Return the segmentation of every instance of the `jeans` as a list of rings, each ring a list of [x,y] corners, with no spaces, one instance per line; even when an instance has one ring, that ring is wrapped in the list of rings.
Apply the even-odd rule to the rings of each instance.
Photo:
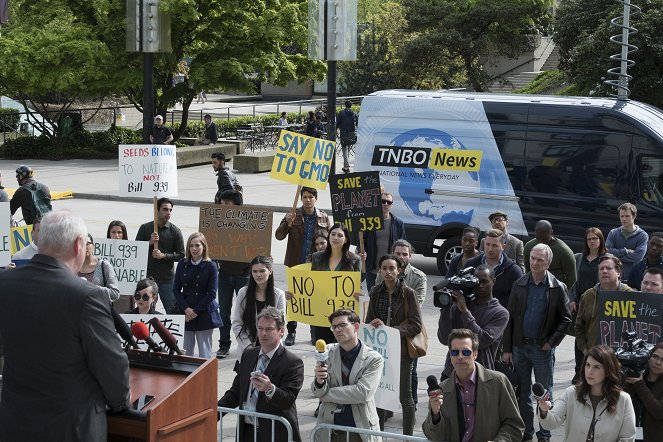
[[[550,401],[553,401],[553,374],[555,359],[554,349],[543,351],[539,345],[531,344],[526,344],[521,347],[517,346],[513,346],[513,364],[517,375],[519,379],[519,408],[520,414],[525,424],[525,431],[523,439],[528,439],[533,438],[534,432],[534,416],[533,399],[531,391],[532,383],[532,369],[534,372],[535,381],[541,384],[550,394]],[[551,432],[540,427],[536,434],[538,438],[551,437]]]
[[[218,285],[218,297],[220,309],[220,314],[223,325],[219,329],[220,333],[219,346],[221,348],[229,349],[231,345],[231,339],[230,335],[231,325],[231,312],[234,296],[240,289],[248,284],[249,278],[249,274],[228,274],[219,272]]]
[[[401,367],[400,380],[399,399],[401,404],[403,416],[403,435],[413,435],[413,430],[415,422],[415,407],[412,396],[411,381],[412,360],[408,357],[401,357]],[[378,414],[380,427],[380,431],[384,431],[385,417],[385,410],[378,409]]]
[[[349,163],[349,150],[351,145],[343,145],[342,143],[341,148],[343,156],[343,167],[345,168],[349,168],[350,164]]]
[[[415,407],[418,402],[418,380],[417,365],[418,359],[413,359],[412,362],[411,386],[413,401],[415,405]]]
[[[212,353],[212,341],[213,329],[209,329],[207,330],[189,331],[185,331],[184,336],[184,349],[187,356],[194,356],[195,343],[198,343],[198,357],[208,359]]]
[[[159,296],[163,305],[165,314],[170,314],[172,309],[175,304],[175,297],[173,291],[173,285],[174,279],[167,280],[161,281],[156,281],[159,289]]]

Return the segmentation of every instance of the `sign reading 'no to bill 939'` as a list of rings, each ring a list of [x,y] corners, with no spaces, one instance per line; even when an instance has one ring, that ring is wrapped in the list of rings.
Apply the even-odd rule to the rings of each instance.
[[[177,176],[176,147],[171,145],[119,145],[119,196],[176,197],[178,191]]]
[[[327,184],[336,145],[331,141],[308,136],[293,132],[282,130],[277,147],[275,151],[275,156],[270,176],[276,179],[294,184],[321,189],[325,189]]]

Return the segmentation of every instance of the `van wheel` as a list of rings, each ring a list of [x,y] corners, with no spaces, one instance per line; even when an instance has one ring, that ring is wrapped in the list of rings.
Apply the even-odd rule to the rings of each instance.
[[[445,275],[448,269],[450,263],[454,257],[462,253],[461,242],[461,237],[453,237],[445,240],[438,250],[437,257],[437,264],[438,268],[442,275]]]

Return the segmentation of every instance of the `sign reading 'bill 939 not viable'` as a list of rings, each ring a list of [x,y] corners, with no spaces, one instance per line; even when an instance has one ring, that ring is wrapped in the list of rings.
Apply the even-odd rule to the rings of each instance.
[[[119,196],[176,197],[178,192],[177,175],[176,147],[169,145],[119,145]]]
[[[331,163],[335,150],[335,142],[308,136],[293,132],[282,130],[275,152],[275,156],[270,176],[276,179],[294,184],[325,190],[331,168]]]

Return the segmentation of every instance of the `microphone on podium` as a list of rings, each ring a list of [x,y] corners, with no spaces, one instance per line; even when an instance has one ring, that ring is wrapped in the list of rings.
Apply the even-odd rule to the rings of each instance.
[[[148,345],[150,349],[154,352],[162,352],[161,348],[150,336],[149,330],[146,324],[140,321],[135,323],[131,327],[131,331],[134,337],[135,337],[139,340],[144,340]]]
[[[119,314],[114,310],[111,305],[111,312],[116,332],[117,332],[125,343],[125,344],[134,348],[138,349],[139,347],[129,327]]]
[[[173,335],[164,325],[157,317],[154,317],[147,322],[149,323],[161,338],[163,342],[169,349],[171,354],[176,352],[179,356],[183,354],[183,352],[178,346],[176,338]]]
[[[316,350],[315,357],[316,361],[323,365],[327,365],[328,358],[328,354],[327,345],[325,341],[321,339],[318,339],[315,344]]]

